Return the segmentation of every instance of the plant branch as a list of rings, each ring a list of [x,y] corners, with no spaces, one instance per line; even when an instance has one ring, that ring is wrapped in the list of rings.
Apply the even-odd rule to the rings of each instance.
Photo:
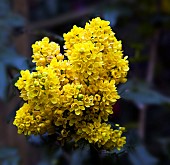
[[[155,66],[156,62],[157,52],[158,43],[160,34],[160,29],[158,29],[155,33],[151,42],[152,42],[151,44],[150,51],[150,55],[148,65],[146,79],[146,81],[148,84],[152,84],[153,83],[154,75]],[[145,138],[145,128],[146,118],[146,114],[147,106],[143,104],[138,104],[138,107],[140,111],[139,126],[139,138],[140,136],[141,140],[144,140]]]
[[[89,7],[85,8],[85,9],[73,12],[74,11],[68,12],[66,13],[51,19],[46,20],[32,23],[26,27],[25,28],[26,32],[27,31],[34,29],[38,29],[50,27],[57,26],[64,24],[69,21],[70,22],[74,20],[79,19],[85,16],[96,12],[96,10],[97,10],[102,6],[104,6],[100,3],[98,4],[92,5]]]

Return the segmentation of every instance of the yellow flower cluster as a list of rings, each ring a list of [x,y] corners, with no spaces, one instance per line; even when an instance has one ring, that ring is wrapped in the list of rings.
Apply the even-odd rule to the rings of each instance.
[[[122,83],[126,82],[126,76],[129,69],[128,65],[127,56],[123,58],[122,47],[121,41],[117,41],[111,28],[109,25],[109,21],[104,21],[98,17],[90,22],[91,23],[86,23],[85,28],[81,28],[74,26],[72,30],[66,34],[64,34],[66,53],[67,56],[76,71],[79,75],[79,79],[87,80],[91,81],[106,80],[114,80],[115,84]]]
[[[59,57],[63,57],[64,56],[60,55],[60,46],[54,42],[50,42],[49,44],[49,40],[46,36],[43,40],[42,38],[42,42],[34,42],[36,43],[32,45],[33,51],[33,62],[36,62],[36,65],[39,66],[44,66],[44,67],[51,62],[52,59],[57,56]],[[61,59],[62,61],[62,58]]]
[[[119,127],[119,129],[118,130],[114,130],[112,129],[110,124],[102,123],[98,121],[94,121],[94,123],[86,123],[84,120],[81,125],[78,129],[77,134],[77,139],[75,140],[80,140],[78,139],[83,138],[89,141],[89,143],[97,143],[99,148],[102,146],[104,147],[102,148],[109,149],[114,148],[121,149],[122,146],[126,143],[126,139],[125,137],[121,137],[123,132],[126,129],[123,127]]]
[[[31,73],[27,70],[21,72],[21,76],[15,85],[16,85],[21,92],[21,97],[27,102],[17,111],[14,123],[18,128],[18,133],[23,133],[26,135],[35,134],[43,134],[45,133],[52,134],[59,130],[60,136],[57,138],[63,142],[73,139],[77,142],[82,139],[94,144],[99,148],[110,149],[116,148],[121,149],[126,142],[126,137],[121,136],[125,129],[126,128],[117,126],[114,130],[108,122],[107,124],[109,115],[114,113],[112,107],[120,97],[118,94],[116,87],[117,84],[126,82],[127,71],[129,70],[127,56],[123,57],[121,41],[117,41],[108,21],[102,20],[98,17],[97,17],[85,25],[85,28],[81,28],[74,26],[72,30],[66,34],[64,34],[65,46],[64,44],[65,52],[63,56],[60,52],[60,48],[58,44],[49,41],[47,37],[43,38],[42,41],[38,41],[32,46],[33,50],[33,62],[36,62],[36,71]],[[64,60],[64,55],[68,57],[68,60]]]

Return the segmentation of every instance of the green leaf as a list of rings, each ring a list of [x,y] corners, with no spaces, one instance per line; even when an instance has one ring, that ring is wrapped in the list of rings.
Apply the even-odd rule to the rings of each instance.
[[[1,0],[0,3],[0,9],[1,13],[0,11],[0,17],[2,17],[6,15],[10,10],[10,7],[8,6],[10,6],[8,2],[5,0]]]
[[[0,151],[0,161],[1,165],[19,165],[20,158],[18,154],[18,151],[14,148],[1,148]]]
[[[6,120],[7,123],[11,123],[9,122],[12,121],[16,115],[16,111],[19,110],[20,106],[21,107],[22,100],[21,100],[15,105],[17,106],[14,106],[13,110],[7,115]]]
[[[7,96],[7,91],[9,83],[7,71],[7,69],[13,68],[19,71],[20,70],[26,70],[29,66],[26,58],[19,55],[15,52],[15,49],[9,48],[7,49],[5,49],[1,50],[0,55],[0,74],[1,78],[0,85],[0,99],[4,101],[6,100]],[[17,81],[17,78],[13,80],[13,84],[16,79]]]
[[[15,13],[11,13],[11,11],[4,20],[4,23],[9,26],[12,27],[20,27],[24,26],[25,22],[24,18],[21,16]]]
[[[16,53],[15,49],[11,48],[7,48],[9,49],[5,49],[1,52],[0,57],[0,61],[9,67],[14,67],[16,69],[20,70],[24,70],[28,68],[28,63],[26,58]]]
[[[158,105],[166,103],[170,103],[170,98],[161,94],[158,92],[152,89],[145,83],[144,83],[137,81],[133,80],[129,80],[126,84],[121,85],[118,89],[118,92],[123,99],[132,101],[137,104],[141,103],[144,104],[148,104],[146,105],[153,104]]]
[[[158,161],[158,160],[149,153],[143,145],[138,145],[135,149],[135,151],[130,153],[129,154],[129,158],[133,165],[156,165]]]
[[[17,155],[17,150],[14,148],[0,148],[0,159],[2,159],[13,156]]]
[[[5,65],[0,61],[0,75],[1,79],[0,84],[0,99],[4,101],[6,100],[6,96],[7,96],[6,92],[7,92],[8,81],[6,71]]]
[[[8,32],[4,26],[3,28],[0,24],[0,49],[2,49],[7,45],[9,38],[10,35],[8,34],[10,34],[9,31]]]
[[[80,149],[80,148],[74,151],[71,157],[70,164],[71,165],[75,165],[75,164],[79,165],[83,165],[84,162],[89,159],[89,150],[90,150],[89,146],[87,146],[82,149]]]
[[[11,85],[12,83],[13,87],[18,80],[21,75],[21,73],[20,75],[19,73],[14,76],[14,77],[10,82]]]

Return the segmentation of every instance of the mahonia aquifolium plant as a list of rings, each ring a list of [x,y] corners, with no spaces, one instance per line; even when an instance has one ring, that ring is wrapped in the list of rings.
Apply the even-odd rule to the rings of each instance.
[[[83,139],[97,146],[102,149],[110,150],[116,148],[121,149],[126,142],[126,137],[122,136],[122,134],[126,129],[116,124],[114,130],[108,122],[108,118],[110,114],[113,114],[113,106],[120,97],[118,94],[116,87],[119,83],[125,83],[128,70],[129,70],[127,56],[123,57],[121,41],[117,40],[114,33],[109,25],[109,21],[102,20],[98,17],[85,24],[85,28],[74,26],[71,31],[64,35],[65,44],[64,46],[65,52],[63,56],[60,52],[60,46],[54,42],[50,42],[48,38],[46,37],[32,45],[33,51],[33,60],[36,64],[36,71],[30,72],[29,70],[21,71],[21,76],[15,85],[21,91],[20,97],[22,97],[25,102],[23,106],[17,111],[13,125],[17,125],[19,134],[31,135],[44,134],[44,133],[53,134],[58,130],[60,135],[57,139],[63,143],[73,140],[77,143],[78,141]],[[64,56],[68,56],[68,60],[64,60]]]

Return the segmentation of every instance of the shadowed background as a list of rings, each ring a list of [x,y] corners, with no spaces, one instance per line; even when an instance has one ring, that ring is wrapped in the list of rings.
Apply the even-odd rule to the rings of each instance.
[[[20,164],[25,165],[46,165],[67,164],[65,160],[67,156],[63,154],[61,150],[54,152],[50,151],[44,144],[42,137],[38,137],[32,136],[27,138],[23,135],[18,135],[17,130],[12,124],[16,111],[21,105],[18,94],[14,89],[13,85],[20,70],[34,67],[31,61],[31,57],[32,53],[31,46],[36,40],[40,40],[45,36],[58,43],[63,44],[62,35],[70,30],[75,25],[83,27],[87,21],[98,16],[109,21],[112,28],[115,33],[118,40],[122,40],[124,54],[129,56],[130,70],[128,76],[128,81],[126,84],[119,86],[118,90],[122,98],[118,102],[114,107],[114,113],[110,119],[121,124],[127,128],[127,145],[125,151],[118,156],[110,154],[104,161],[110,164],[149,165],[165,165],[170,163],[170,99],[170,66],[169,68],[170,56],[169,50],[170,46],[170,0],[107,0],[103,1],[91,0],[75,0],[73,1],[65,0],[2,0],[0,2],[0,105],[0,164],[16,165]],[[80,158],[79,152],[74,152],[70,160],[70,164],[82,164]]]

